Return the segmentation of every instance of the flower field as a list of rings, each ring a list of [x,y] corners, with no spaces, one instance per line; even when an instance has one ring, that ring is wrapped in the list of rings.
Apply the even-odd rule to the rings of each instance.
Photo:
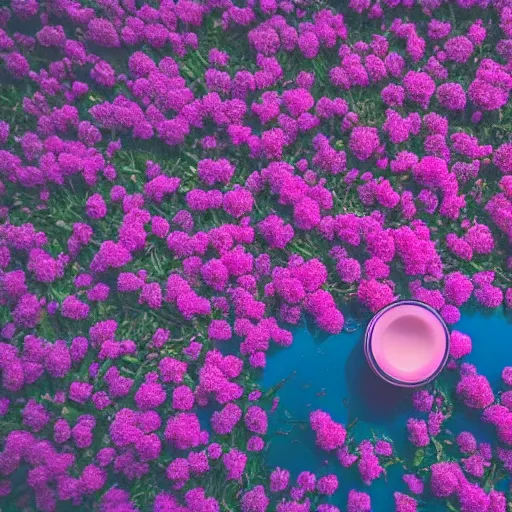
[[[503,378],[498,388],[465,359],[482,339],[473,339],[456,328],[463,312],[512,308],[512,251],[512,2],[508,0],[153,0],[3,0],[0,11],[0,511],[199,512],[369,512],[379,505],[371,484],[386,479],[389,468],[400,472],[400,486],[387,489],[397,512],[444,510],[468,512],[506,512],[512,510],[508,473],[512,472],[512,362],[495,354]],[[299,327],[342,340],[348,310],[355,307],[367,317],[400,297],[421,300],[439,311],[452,331],[449,367],[436,382],[412,395],[414,413],[402,426],[412,457],[398,450],[398,439],[375,435],[359,440],[357,422],[343,424],[331,410],[310,410],[307,440],[315,450],[335,457],[337,467],[305,467],[298,476],[265,461],[273,435],[270,419],[281,406],[278,386],[260,386],[271,352],[288,350]],[[347,493],[339,490],[339,475],[357,475],[357,485]],[[464,429],[452,432],[445,424],[452,417],[464,418]],[[491,440],[477,438],[482,425],[491,433]],[[293,456],[301,459],[300,443]]]

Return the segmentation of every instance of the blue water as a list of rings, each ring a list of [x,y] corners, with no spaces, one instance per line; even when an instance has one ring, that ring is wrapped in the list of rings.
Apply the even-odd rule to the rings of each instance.
[[[365,360],[362,341],[367,318],[353,331],[320,339],[305,326],[299,327],[294,331],[294,340],[291,347],[274,351],[270,354],[261,384],[266,390],[286,379],[278,393],[280,405],[270,419],[271,442],[265,458],[270,467],[280,466],[289,469],[293,478],[302,470],[312,471],[319,475],[337,473],[340,486],[332,503],[345,508],[348,491],[353,488],[372,494],[372,504],[374,512],[387,512],[394,509],[393,491],[408,492],[401,478],[403,470],[399,463],[388,468],[386,478],[381,477],[368,487],[362,483],[355,465],[348,469],[342,468],[335,456],[322,451],[315,446],[315,437],[309,425],[309,413],[319,408],[330,413],[333,419],[347,426],[356,421],[351,431],[356,443],[375,434],[380,437],[384,435],[392,438],[397,456],[407,459],[413,457],[413,450],[406,438],[405,424],[409,417],[418,415],[411,406],[411,391],[392,387],[384,383],[373,374]],[[502,389],[500,376],[503,366],[512,365],[512,321],[502,312],[467,311],[455,328],[470,335],[473,342],[473,352],[464,360],[476,365],[479,373],[486,375],[495,391]],[[473,432],[479,441],[491,441],[493,429],[481,424],[477,415],[459,405],[456,415],[444,424],[454,433],[466,430]],[[455,378],[454,372],[445,372],[439,382],[449,385]],[[428,510],[447,510],[442,505],[429,501]]]

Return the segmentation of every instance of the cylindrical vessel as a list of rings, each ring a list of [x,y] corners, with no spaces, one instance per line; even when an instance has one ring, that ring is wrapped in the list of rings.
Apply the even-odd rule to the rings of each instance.
[[[385,307],[376,314],[369,323],[365,333],[364,346],[366,357],[373,371],[384,380],[393,385],[405,387],[416,387],[421,386],[435,379],[445,366],[449,355],[450,334],[444,321],[437,311],[421,301],[405,300],[393,303]]]

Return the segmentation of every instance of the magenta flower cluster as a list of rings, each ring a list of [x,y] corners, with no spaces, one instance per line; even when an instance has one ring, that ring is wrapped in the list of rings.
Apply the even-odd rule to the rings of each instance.
[[[344,328],[343,304],[354,299],[372,314],[401,297],[412,297],[437,309],[448,324],[457,324],[464,306],[473,302],[484,308],[512,307],[508,245],[512,239],[512,147],[507,120],[512,82],[512,3],[507,0],[352,0],[329,9],[322,3],[286,0],[164,0],[148,3],[125,0],[72,1],[12,0],[0,8],[0,348],[0,424],[0,497],[14,510],[58,511],[62,505],[106,512],[213,512],[225,510],[248,512],[340,512],[371,512],[371,494],[355,489],[340,498],[338,475],[321,469],[292,476],[285,467],[254,475],[269,440],[270,418],[280,402],[258,390],[257,379],[274,344],[284,349],[293,343],[292,328],[307,317],[319,330],[338,335]],[[415,392],[412,403],[419,414],[403,427],[417,454],[403,476],[404,487],[393,494],[396,512],[415,512],[427,485],[432,495],[465,512],[506,512],[506,497],[483,476],[512,471],[512,368],[503,369],[505,391],[497,392],[475,366],[459,361],[473,349],[469,335],[453,330],[449,366],[457,374],[454,392],[458,406],[470,409],[496,432],[497,446],[479,442],[470,431],[457,432],[451,445],[458,457],[445,457],[439,447],[454,409],[445,394],[431,389]],[[352,429],[324,410],[310,412],[310,442],[337,459],[341,468],[357,472],[364,487],[385,476],[387,466],[403,461],[389,438],[354,439]],[[437,462],[417,471],[425,455],[436,449]]]

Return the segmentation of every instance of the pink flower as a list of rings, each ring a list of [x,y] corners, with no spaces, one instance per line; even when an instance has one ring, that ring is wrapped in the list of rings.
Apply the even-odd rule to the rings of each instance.
[[[349,467],[353,465],[357,460],[358,456],[349,452],[348,448],[344,445],[343,447],[337,450],[336,454],[338,459],[340,463],[343,467]]]
[[[457,463],[443,462],[434,464],[431,467],[431,487],[433,494],[437,497],[448,497],[458,491],[462,483],[465,479],[460,467]]]
[[[423,480],[415,475],[411,474],[405,474],[402,478],[409,488],[410,491],[415,494],[422,494],[424,490],[424,485]]]
[[[338,487],[338,480],[336,475],[328,475],[320,478],[317,482],[317,491],[321,494],[329,496],[333,495],[336,491]]]
[[[466,95],[462,86],[457,83],[444,83],[437,88],[436,95],[437,99],[442,107],[452,111],[464,110],[466,106]]]
[[[89,21],[87,35],[88,39],[98,45],[108,47],[119,47],[120,43],[118,35],[113,25],[108,20],[101,18],[95,18]]]
[[[396,512],[417,512],[417,501],[413,498],[404,494],[395,491],[394,495]]]
[[[426,446],[430,443],[430,439],[428,434],[426,421],[422,420],[418,420],[413,418],[410,418],[407,423],[407,428],[409,436],[409,439],[414,446],[418,447],[422,447]]]
[[[370,485],[372,481],[378,478],[384,470],[382,466],[379,463],[378,457],[374,454],[374,448],[370,441],[366,440],[360,443],[359,448],[360,456],[358,464],[358,469],[362,480],[366,485]]]
[[[302,114],[308,111],[312,108],[314,104],[314,100],[311,94],[307,90],[303,89],[295,89],[291,90],[288,90],[283,93],[282,97],[284,104],[290,113],[294,117],[298,117]]]
[[[425,390],[414,392],[413,397],[413,404],[416,410],[423,412],[430,412],[434,401],[434,396],[429,393],[429,392]]]
[[[289,472],[278,467],[271,473],[270,478],[270,488],[271,492],[279,492],[285,490],[288,486],[290,474]]]
[[[312,59],[316,57],[318,53],[320,44],[317,37],[313,31],[307,31],[299,35],[298,46],[305,58]]]
[[[168,479],[175,481],[182,482],[186,482],[189,478],[189,464],[187,460],[183,458],[175,458],[170,464],[167,468],[166,473]]]
[[[417,103],[424,109],[428,108],[431,96],[434,94],[436,88],[435,83],[427,74],[423,72],[409,71],[405,76],[403,82],[407,97],[412,101]]]
[[[197,447],[200,443],[200,428],[199,421],[196,415],[192,413],[179,413],[168,420],[164,435],[167,441],[169,442],[178,449],[182,450]]]
[[[229,452],[224,454],[222,458],[223,463],[227,471],[227,480],[239,480],[243,473],[247,460],[246,454],[240,451],[233,447]]]
[[[242,512],[266,512],[270,502],[269,498],[266,496],[264,487],[260,484],[244,494],[241,499],[241,506]]]
[[[312,428],[316,433],[316,443],[322,450],[329,451],[339,448],[344,444],[346,436],[346,432],[343,425],[337,423],[332,420],[329,414],[319,410],[318,410],[310,414],[310,423]]]
[[[472,349],[472,342],[469,336],[458,331],[454,330],[450,335],[450,355],[456,359],[459,359],[471,353]]]
[[[36,402],[32,399],[30,399],[25,406],[22,412],[23,420],[23,424],[30,428],[34,432],[38,432],[42,430],[50,420],[50,416],[43,405]]]
[[[164,357],[159,364],[159,370],[161,377],[162,381],[166,383],[171,382],[178,383],[182,382],[183,378],[187,371],[187,363],[180,361],[170,357]]]
[[[473,284],[470,279],[460,272],[454,272],[445,276],[445,282],[444,295],[447,300],[456,306],[462,306],[471,296],[473,289]]]
[[[468,61],[474,49],[473,45],[469,39],[463,36],[459,36],[450,39],[445,43],[444,48],[447,58],[457,63],[464,63]]]
[[[512,166],[511,162],[512,154],[512,143],[505,143],[497,148],[494,153],[493,159],[493,163],[498,167],[503,174],[512,174]]]
[[[61,313],[63,317],[68,318],[75,320],[81,320],[86,318],[89,314],[89,306],[78,299],[74,296],[69,296],[65,298],[62,304]]]
[[[393,452],[393,448],[391,444],[387,441],[379,440],[375,445],[375,453],[380,456],[384,456],[388,457],[392,456]]]
[[[211,420],[212,427],[214,431],[218,434],[225,435],[230,433],[242,417],[242,412],[240,408],[235,404],[229,403],[221,411],[217,411],[212,414]]]
[[[261,435],[266,434],[268,426],[267,414],[264,410],[257,406],[250,406],[247,410],[244,418],[245,424],[248,430]]]
[[[469,407],[477,409],[483,409],[492,403],[493,403],[495,398],[491,387],[486,377],[471,373],[466,373],[461,376],[461,379],[457,385],[456,389],[458,397]]]
[[[146,382],[142,384],[135,394],[134,399],[138,408],[143,411],[153,409],[159,407],[166,399],[166,393],[162,385],[157,382],[152,381],[147,377],[152,374],[146,374]]]
[[[261,437],[257,436],[254,436],[250,437],[247,443],[247,451],[254,452],[259,452],[263,450],[265,446],[265,442],[264,441]]]
[[[503,370],[501,375],[504,382],[507,386],[512,386],[512,367],[506,366]]]
[[[347,512],[371,512],[371,499],[369,495],[363,492],[359,492],[353,489],[349,491],[348,497]]]
[[[358,159],[363,161],[369,159],[376,153],[380,146],[380,142],[378,132],[376,128],[364,127],[355,127],[350,136],[349,146],[351,150]]]
[[[385,306],[393,302],[395,298],[393,291],[387,284],[381,283],[374,279],[370,279],[368,280],[361,280],[358,290],[358,296],[360,301],[370,309],[374,313],[378,311]]]
[[[93,385],[87,383],[79,382],[74,382],[70,384],[69,395],[70,400],[77,402],[81,404],[85,403],[91,396],[93,388]]]

